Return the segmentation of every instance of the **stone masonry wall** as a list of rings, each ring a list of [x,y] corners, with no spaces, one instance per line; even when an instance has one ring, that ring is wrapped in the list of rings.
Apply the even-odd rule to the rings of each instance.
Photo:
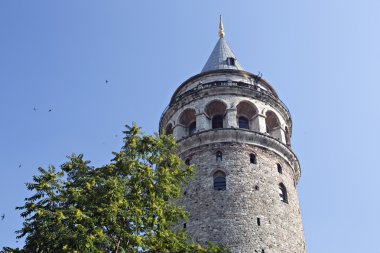
[[[272,151],[249,144],[228,142],[221,142],[212,144],[201,145],[187,150],[180,155],[184,160],[190,158],[190,163],[196,166],[196,172],[189,185],[184,188],[184,197],[179,203],[185,206],[190,215],[185,229],[194,240],[202,244],[209,241],[228,246],[235,253],[263,252],[268,253],[306,253],[301,217],[292,168],[284,159]],[[226,173],[227,185],[226,190],[216,191],[213,187],[213,175],[218,169]],[[288,195],[288,203],[282,202],[279,195],[279,183],[285,184]],[[257,155],[257,164],[251,164],[249,156],[252,152]],[[216,151],[221,151],[223,155],[222,161],[216,161]],[[277,162],[282,166],[282,174],[277,171]],[[260,221],[260,227],[258,223],[258,217]]]

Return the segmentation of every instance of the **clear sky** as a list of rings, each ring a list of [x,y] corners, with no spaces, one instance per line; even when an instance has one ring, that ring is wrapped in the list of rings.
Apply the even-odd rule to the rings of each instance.
[[[74,0],[56,1],[21,1],[1,0],[0,5],[0,172],[0,215],[5,214],[5,219],[0,221],[0,247],[22,245],[16,242],[14,231],[21,228],[22,221],[15,207],[23,204],[23,199],[30,195],[24,184],[31,181],[39,166],[46,167],[50,164],[58,166],[64,162],[66,154],[81,153],[95,165],[109,163],[112,151],[118,151],[121,146],[121,132],[125,125],[134,121],[148,133],[157,132],[159,118],[174,91],[184,80],[200,72],[217,40],[219,14],[223,15],[226,40],[245,69],[253,73],[263,72],[263,78],[270,82],[291,111],[294,125],[292,142],[293,148],[301,163],[302,174],[298,189],[308,253],[321,253],[380,252],[380,167],[379,163],[380,123],[380,33],[380,0],[345,0],[233,1],[229,0],[201,1],[121,1]]]

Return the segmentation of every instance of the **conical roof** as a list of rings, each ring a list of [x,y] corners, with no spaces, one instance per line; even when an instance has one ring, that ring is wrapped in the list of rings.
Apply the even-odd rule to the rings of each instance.
[[[207,61],[201,72],[205,72],[214,70],[225,69],[229,69],[244,70],[230,48],[226,42],[224,38],[224,34],[225,35],[221,16],[220,15],[219,32],[219,39]]]
[[[213,50],[206,63],[201,72],[205,72],[214,70],[225,69],[229,69],[244,70],[239,62],[228,45],[223,37],[221,37],[218,41]]]

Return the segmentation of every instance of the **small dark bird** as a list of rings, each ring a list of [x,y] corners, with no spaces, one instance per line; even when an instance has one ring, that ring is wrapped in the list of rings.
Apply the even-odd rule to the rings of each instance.
[[[105,80],[105,82],[107,85],[109,81],[107,80]]]
[[[53,109],[49,109],[48,112],[51,112],[52,110]]]
[[[38,110],[34,107],[33,110],[36,111]]]
[[[1,217],[2,221],[3,220],[5,219],[5,215],[4,213]]]
[[[23,165],[19,164],[18,168],[21,168],[22,166]]]

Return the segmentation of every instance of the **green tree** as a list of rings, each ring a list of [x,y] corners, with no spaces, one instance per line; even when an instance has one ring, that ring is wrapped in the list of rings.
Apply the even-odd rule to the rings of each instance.
[[[199,246],[190,239],[178,224],[187,218],[186,212],[175,204],[177,198],[181,197],[181,187],[192,175],[194,167],[184,165],[180,158],[176,154],[176,143],[173,137],[164,135],[157,136],[145,136],[135,124],[125,130],[124,145],[119,153],[115,152],[110,164],[97,168],[90,166],[88,161],[83,160],[83,156],[74,154],[68,157],[69,161],[64,164],[58,169],[51,165],[47,170],[39,168],[40,174],[33,177],[33,183],[27,183],[27,187],[34,195],[25,199],[25,205],[16,208],[22,211],[21,216],[25,219],[22,230],[17,231],[19,238],[25,237],[25,244],[22,249],[3,248],[3,252],[121,252],[206,252],[210,253],[227,252],[224,248],[210,244],[206,247]]]

